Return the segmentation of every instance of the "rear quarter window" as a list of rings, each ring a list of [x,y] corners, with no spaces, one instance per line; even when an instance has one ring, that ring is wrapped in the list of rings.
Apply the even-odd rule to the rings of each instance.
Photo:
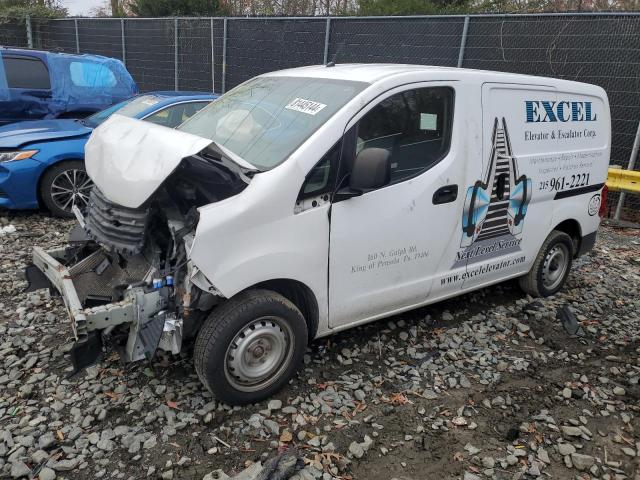
[[[106,66],[98,63],[75,61],[69,64],[69,70],[71,81],[76,87],[101,88],[110,88],[117,86],[117,80],[113,72]]]
[[[51,88],[49,73],[47,67],[40,59],[31,57],[22,57],[2,56],[7,82],[8,88],[28,89],[39,90],[46,90]]]

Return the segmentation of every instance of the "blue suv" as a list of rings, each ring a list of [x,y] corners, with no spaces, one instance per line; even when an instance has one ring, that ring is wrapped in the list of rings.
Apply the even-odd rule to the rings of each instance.
[[[21,49],[12,49],[0,48],[0,125],[21,120],[63,118],[81,118],[120,102],[138,93],[138,89],[134,81],[122,62],[116,59],[95,55],[77,55]]]

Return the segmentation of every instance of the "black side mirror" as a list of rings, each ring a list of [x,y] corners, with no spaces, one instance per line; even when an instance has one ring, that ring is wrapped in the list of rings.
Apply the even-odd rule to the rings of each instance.
[[[349,185],[352,190],[357,191],[364,192],[382,187],[390,183],[391,177],[390,151],[380,148],[366,148],[359,152],[355,159],[349,181]]]

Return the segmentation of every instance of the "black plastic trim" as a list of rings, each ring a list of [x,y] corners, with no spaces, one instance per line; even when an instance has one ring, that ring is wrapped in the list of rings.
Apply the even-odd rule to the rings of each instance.
[[[583,255],[592,250],[596,242],[597,236],[597,232],[593,232],[582,237],[580,244],[580,248],[577,256]]]
[[[554,200],[557,200],[570,197],[584,194],[601,190],[605,186],[604,182],[599,184],[590,185],[574,189],[557,192],[554,197]]]

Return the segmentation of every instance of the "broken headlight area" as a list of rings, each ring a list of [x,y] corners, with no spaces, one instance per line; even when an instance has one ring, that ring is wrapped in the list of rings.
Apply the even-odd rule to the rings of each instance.
[[[27,277],[35,288],[43,287],[36,277],[43,274],[65,300],[77,342],[71,354],[76,370],[93,363],[102,351],[102,339],[106,337],[118,346],[124,361],[129,362],[152,357],[158,348],[175,354],[181,352],[183,340],[194,337],[207,314],[222,298],[214,288],[201,288],[208,282],[190,260],[188,255],[198,221],[198,207],[235,195],[245,188],[249,180],[241,171],[202,153],[185,159],[146,202],[138,208],[128,208],[111,202],[96,186],[92,191],[87,209],[70,235],[68,248],[47,252],[35,247],[33,259],[37,272],[27,270]]]

